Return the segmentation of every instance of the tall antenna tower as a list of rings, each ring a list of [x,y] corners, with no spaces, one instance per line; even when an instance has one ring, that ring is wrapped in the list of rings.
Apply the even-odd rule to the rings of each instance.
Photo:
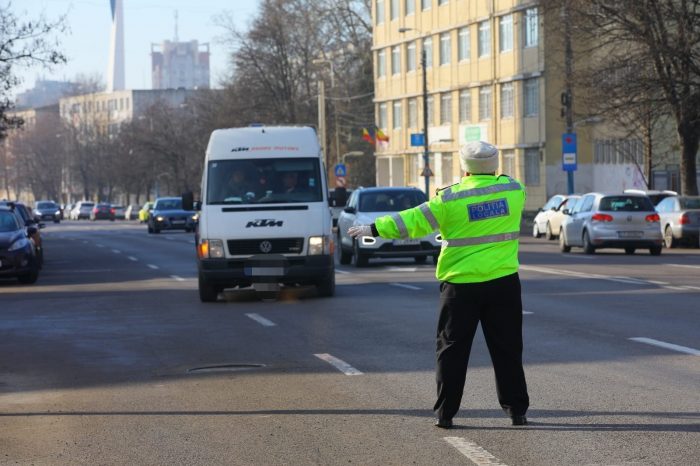
[[[110,0],[112,20],[111,37],[110,54],[108,68],[108,76],[107,91],[125,90],[125,52],[124,54],[123,0]]]

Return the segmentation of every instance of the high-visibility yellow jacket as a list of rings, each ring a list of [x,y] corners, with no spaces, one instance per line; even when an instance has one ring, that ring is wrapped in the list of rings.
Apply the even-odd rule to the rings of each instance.
[[[375,228],[382,238],[417,238],[439,230],[443,241],[436,271],[437,280],[455,283],[472,283],[488,281],[518,272],[518,241],[521,217],[526,196],[524,185],[508,176],[482,175],[472,175],[462,178],[461,182],[442,190],[431,200],[416,207],[376,219]]]

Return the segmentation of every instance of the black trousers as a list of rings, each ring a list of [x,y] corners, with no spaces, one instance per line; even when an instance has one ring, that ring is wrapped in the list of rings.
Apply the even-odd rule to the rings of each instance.
[[[452,419],[458,411],[463,393],[471,347],[477,327],[480,322],[495,371],[497,394],[500,405],[509,416],[524,415],[529,407],[529,401],[522,361],[522,311],[521,290],[519,276],[515,274],[486,282],[463,284],[441,283],[441,306],[437,332],[437,366],[436,370],[437,398],[434,408],[439,418]]]

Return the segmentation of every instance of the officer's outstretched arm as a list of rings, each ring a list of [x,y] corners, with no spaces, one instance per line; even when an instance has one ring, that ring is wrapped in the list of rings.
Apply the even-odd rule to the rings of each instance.
[[[439,222],[441,207],[439,203],[429,202],[431,203],[424,203],[419,206],[396,213],[378,218],[375,222],[376,229],[380,236],[384,238],[419,238],[440,229],[440,224]]]

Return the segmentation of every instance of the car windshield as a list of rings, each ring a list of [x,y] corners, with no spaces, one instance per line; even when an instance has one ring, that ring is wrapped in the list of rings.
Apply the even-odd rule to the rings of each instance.
[[[700,197],[682,197],[684,198],[679,198],[680,204],[682,209],[700,209]]]
[[[642,211],[654,211],[654,207],[648,197],[636,196],[609,196],[601,199],[600,202],[599,210],[604,211],[623,211],[627,212]]]
[[[177,210],[182,209],[182,203],[181,199],[177,198],[178,199],[169,199],[161,200],[157,201],[154,210]]]
[[[364,212],[394,212],[403,210],[417,206],[425,201],[425,196],[423,192],[418,190],[387,190],[385,191],[377,191],[362,193],[359,200],[359,211]]]
[[[208,165],[207,204],[260,204],[306,202],[319,202],[323,200],[319,162],[318,158],[276,158],[212,161]]]
[[[56,204],[52,202],[40,202],[38,203],[37,204],[37,209],[56,209],[58,208]]]
[[[14,214],[8,211],[0,211],[0,232],[10,232],[18,230],[19,228],[16,218]]]

